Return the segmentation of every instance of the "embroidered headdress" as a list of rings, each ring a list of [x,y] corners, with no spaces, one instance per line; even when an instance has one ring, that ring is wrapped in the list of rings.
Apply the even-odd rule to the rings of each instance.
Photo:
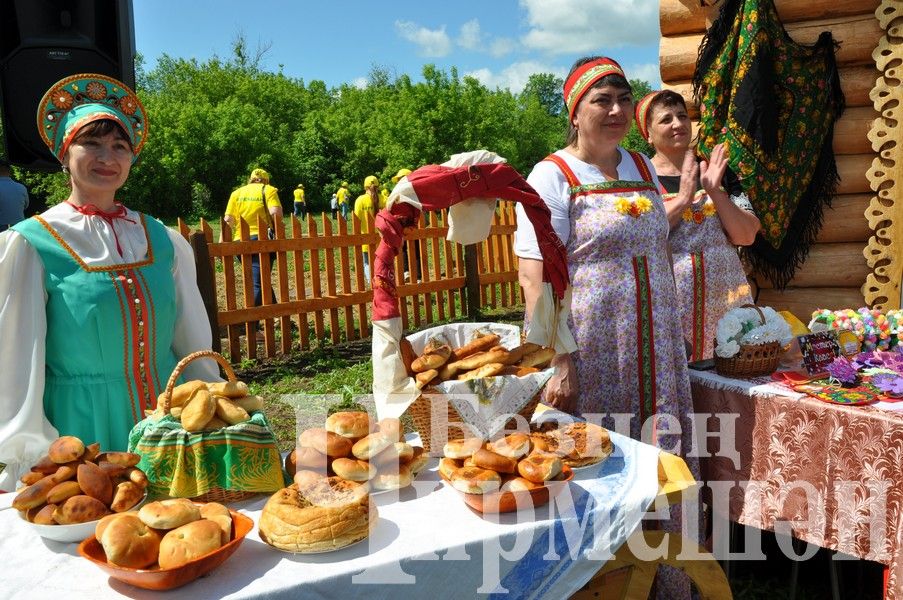
[[[564,85],[564,101],[571,119],[572,119],[576,107],[582,97],[599,79],[612,74],[617,74],[626,77],[622,69],[618,63],[610,58],[602,57],[579,66],[567,79]]]
[[[148,127],[145,109],[133,91],[121,82],[108,76],[94,73],[83,73],[64,78],[52,86],[40,101],[37,112],[37,124],[42,138],[53,154],[61,161],[77,132],[87,124],[98,120],[109,119],[118,123],[129,137],[134,152],[133,163],[139,154],[145,142]]]
[[[658,89],[649,93],[636,103],[635,108],[635,122],[640,133],[644,139],[648,139],[648,127],[646,121],[651,103],[660,92]]]

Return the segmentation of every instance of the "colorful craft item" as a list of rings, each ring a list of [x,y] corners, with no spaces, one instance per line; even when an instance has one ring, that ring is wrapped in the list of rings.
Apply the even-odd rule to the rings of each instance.
[[[882,373],[871,376],[870,383],[874,386],[889,396],[895,397],[899,397],[903,396],[903,376],[896,374]]]
[[[870,386],[859,386],[850,388],[814,383],[808,383],[799,385],[792,387],[795,391],[803,393],[820,400],[827,402],[852,406],[865,405],[873,403],[881,399],[878,393]]]
[[[903,315],[900,311],[890,311],[886,314],[877,309],[862,307],[857,310],[847,309],[834,311],[822,309],[813,312],[809,327],[813,331],[821,331],[832,330],[853,332],[860,343],[862,351],[877,350],[886,350],[899,344]]]
[[[839,356],[832,361],[826,368],[831,377],[845,385],[853,385],[857,383],[858,379],[857,371],[850,360],[843,356]]]

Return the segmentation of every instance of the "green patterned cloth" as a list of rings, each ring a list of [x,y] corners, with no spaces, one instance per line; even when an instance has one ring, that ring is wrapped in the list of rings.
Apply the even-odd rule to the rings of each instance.
[[[148,496],[196,497],[218,487],[228,490],[272,493],[284,487],[281,457],[273,434],[262,411],[252,412],[251,420],[214,431],[195,433],[185,431],[178,420],[168,415],[159,420],[149,417],[138,423],[129,434],[129,450],[142,455],[138,467],[145,472],[150,483]]]
[[[782,26],[772,0],[726,0],[702,43],[694,77],[694,91],[701,104],[699,152],[706,157],[719,142],[728,144],[729,166],[738,177],[764,228],[747,254],[754,267],[779,288],[785,287],[805,258],[820,229],[823,207],[829,203],[839,182],[832,148],[834,124],[843,111],[844,101],[834,57],[835,43],[829,30],[822,33],[814,46],[804,46],[792,41]]]

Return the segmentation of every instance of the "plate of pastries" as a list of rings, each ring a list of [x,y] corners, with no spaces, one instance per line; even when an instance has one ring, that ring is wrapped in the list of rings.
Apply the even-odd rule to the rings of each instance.
[[[127,452],[102,452],[98,443],[86,444],[76,436],[62,436],[51,443],[47,454],[39,459],[20,480],[24,485],[13,500],[12,507],[18,510],[22,519],[41,537],[62,542],[79,542],[90,536],[99,520],[107,515],[125,512],[139,505],[145,499],[148,480],[144,472],[136,468],[141,456]]]
[[[498,333],[477,332],[478,336],[473,340],[454,349],[442,336],[430,337],[421,354],[417,355],[408,339],[402,339],[400,343],[401,356],[407,371],[414,378],[418,389],[436,385],[443,382],[468,380],[507,375],[522,377],[535,373],[548,366],[555,355],[554,349],[527,342],[510,349],[501,345],[502,338]]]
[[[308,470],[313,474],[335,477],[360,485],[371,495],[399,489],[410,486],[414,478],[425,466],[429,458],[422,447],[409,445],[404,440],[402,423],[396,418],[385,418],[375,423],[365,411],[344,411],[334,413],[328,417],[323,428],[312,428],[300,433],[295,449],[286,456],[285,469],[291,477]]]
[[[509,512],[544,505],[573,478],[573,471],[555,454],[540,451],[535,448],[529,435],[524,433],[515,433],[493,441],[488,441],[475,437],[449,441],[443,448],[444,457],[440,459],[439,472],[443,480],[460,493],[468,506],[482,513],[494,513]]]
[[[607,430],[596,424],[580,421],[561,423],[553,420],[530,424],[530,439],[536,451],[553,454],[560,457],[564,464],[577,471],[598,465],[610,456],[614,448]]]
[[[78,548],[79,554],[95,564],[113,578],[144,589],[164,590],[182,586],[216,568],[232,555],[254,526],[253,520],[218,503],[196,503],[184,498],[158,500],[144,505],[140,510],[108,515],[98,522],[93,536],[83,541]]]

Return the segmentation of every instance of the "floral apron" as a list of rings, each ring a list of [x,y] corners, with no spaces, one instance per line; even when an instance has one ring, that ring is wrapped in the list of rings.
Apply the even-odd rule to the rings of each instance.
[[[677,303],[671,265],[667,254],[669,225],[664,206],[643,156],[630,152],[643,181],[605,181],[582,185],[563,159],[553,154],[545,159],[558,165],[569,183],[571,199],[570,220],[571,234],[567,245],[572,291],[572,329],[579,349],[575,360],[579,389],[578,413],[628,413],[632,415],[630,437],[641,439],[641,426],[652,414],[669,414],[681,424],[680,452],[696,480],[700,480],[699,459],[686,456],[692,447],[692,404],[686,356],[680,323],[676,317]],[[677,569],[663,568],[658,577],[658,598],[689,598],[689,580]],[[674,452],[675,436],[653,426],[651,442]],[[682,520],[680,505],[671,506],[671,519],[663,524],[663,529],[680,533]],[[613,421],[607,418],[603,424],[609,426]]]
[[[679,223],[672,228],[669,236],[673,255],[674,270],[684,335],[691,344],[691,361],[712,358],[717,322],[729,309],[752,302],[749,286],[736,248],[728,241],[713,203],[704,190],[698,190],[693,204],[685,209]],[[664,202],[672,201],[678,194],[662,193]]]

